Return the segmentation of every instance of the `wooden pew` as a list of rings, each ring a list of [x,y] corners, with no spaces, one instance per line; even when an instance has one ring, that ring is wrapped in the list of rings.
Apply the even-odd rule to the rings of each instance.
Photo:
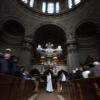
[[[0,74],[0,100],[27,100],[29,96],[31,96],[34,92],[35,86],[34,81],[30,80],[27,80],[13,76]]]
[[[65,100],[100,100],[100,77],[95,77],[97,78],[92,78],[82,79],[76,80],[68,81],[65,83],[63,85],[62,95],[67,99]]]

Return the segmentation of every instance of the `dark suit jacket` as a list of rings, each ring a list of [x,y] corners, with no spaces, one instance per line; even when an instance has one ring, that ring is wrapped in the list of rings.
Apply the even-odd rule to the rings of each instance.
[[[89,77],[100,77],[100,66],[95,66],[91,68],[90,67],[90,72]]]

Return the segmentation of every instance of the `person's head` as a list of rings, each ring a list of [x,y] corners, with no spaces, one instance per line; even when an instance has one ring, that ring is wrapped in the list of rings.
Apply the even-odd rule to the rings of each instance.
[[[12,50],[8,48],[5,50],[4,57],[6,59],[10,59]]]
[[[76,70],[72,70],[72,73],[76,73]]]
[[[28,75],[29,73],[26,69],[23,73],[24,75]]]
[[[88,64],[89,69],[90,68],[94,67],[94,65],[92,64]]]
[[[74,69],[77,71],[80,69],[76,68]]]
[[[95,66],[99,66],[100,64],[98,61],[94,61],[93,64]]]
[[[12,54],[6,53],[4,55],[5,60],[6,59],[10,59],[11,55]]]
[[[83,67],[83,71],[85,71],[89,70],[89,66],[85,65]]]
[[[4,53],[0,52],[0,58],[3,58],[3,54]]]
[[[48,72],[47,75],[50,75],[52,73]]]

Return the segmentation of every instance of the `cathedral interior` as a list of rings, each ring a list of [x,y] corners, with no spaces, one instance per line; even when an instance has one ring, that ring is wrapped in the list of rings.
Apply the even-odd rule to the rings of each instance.
[[[19,61],[19,64],[25,68],[27,70],[35,69],[39,70],[40,74],[43,74],[48,68],[53,71],[55,75],[61,70],[63,70],[69,72],[78,67],[78,68],[82,65],[86,64],[86,62],[89,57],[94,59],[98,61],[100,61],[100,13],[100,0],[0,0],[0,53],[5,51],[8,48],[12,50],[12,55],[18,57]],[[80,99],[76,98],[77,99],[67,98],[66,100],[90,100],[90,98],[86,99],[82,99],[80,96]],[[54,100],[55,95],[50,94],[50,96],[54,96],[53,100]],[[99,99],[96,99],[96,100],[100,100],[100,96],[99,94]],[[11,98],[8,100],[16,100]],[[39,100],[43,100],[40,98],[36,99]],[[100,84],[100,78],[99,80],[99,86]],[[95,100],[92,97],[91,100]],[[21,100],[23,99],[18,99]]]
[[[100,60],[100,55],[99,50],[100,48],[99,43],[100,41],[99,36],[100,30],[99,19],[100,21],[99,15],[100,17],[99,10],[99,1],[89,0],[12,0],[6,0],[8,1],[2,0],[4,1],[0,1],[0,34],[1,32],[0,41],[0,50],[1,52],[5,50],[7,48],[11,48],[13,52],[13,54],[20,58],[20,62],[25,68],[29,68],[33,66],[34,64],[36,65],[40,65],[39,60],[40,60],[38,56],[36,54],[36,49],[39,44],[43,47],[45,48],[45,44],[49,42],[50,42],[54,45],[53,48],[56,48],[60,44],[63,50],[62,55],[57,63],[58,66],[60,62],[61,67],[62,66],[66,66],[66,70],[71,70],[76,67],[77,67],[81,64],[84,64],[87,57],[89,56],[94,57],[98,60]]]

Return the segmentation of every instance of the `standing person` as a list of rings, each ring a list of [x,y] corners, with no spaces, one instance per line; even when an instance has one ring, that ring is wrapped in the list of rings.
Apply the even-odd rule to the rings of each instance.
[[[64,82],[67,80],[65,75],[64,72],[62,72],[61,77],[61,81]]]
[[[49,72],[47,76],[47,82],[46,91],[49,92],[53,92],[54,90],[53,91],[52,80],[51,73]]]
[[[93,62],[93,66],[90,68],[90,72],[89,77],[100,77],[100,63],[98,61],[94,61],[96,62]]]
[[[3,66],[4,59],[3,55],[4,54],[0,52],[0,73],[5,73],[6,71],[6,67]]]
[[[63,83],[64,83],[69,79],[67,73],[67,71],[65,74],[64,70],[61,74],[60,79],[60,91],[61,93],[63,89],[62,85],[63,87]],[[66,77],[66,75],[67,75],[67,76]]]
[[[82,74],[83,78],[88,78],[90,73],[89,67],[86,65],[83,66],[83,70]]]
[[[11,58],[12,50],[8,48],[7,50],[6,48],[4,55],[3,54],[4,57],[2,61],[2,73],[7,74],[11,74],[12,64]]]
[[[63,88],[62,86],[68,79],[69,81],[68,73],[66,71],[62,70],[58,72],[58,76],[57,85],[57,92],[62,92]]]

